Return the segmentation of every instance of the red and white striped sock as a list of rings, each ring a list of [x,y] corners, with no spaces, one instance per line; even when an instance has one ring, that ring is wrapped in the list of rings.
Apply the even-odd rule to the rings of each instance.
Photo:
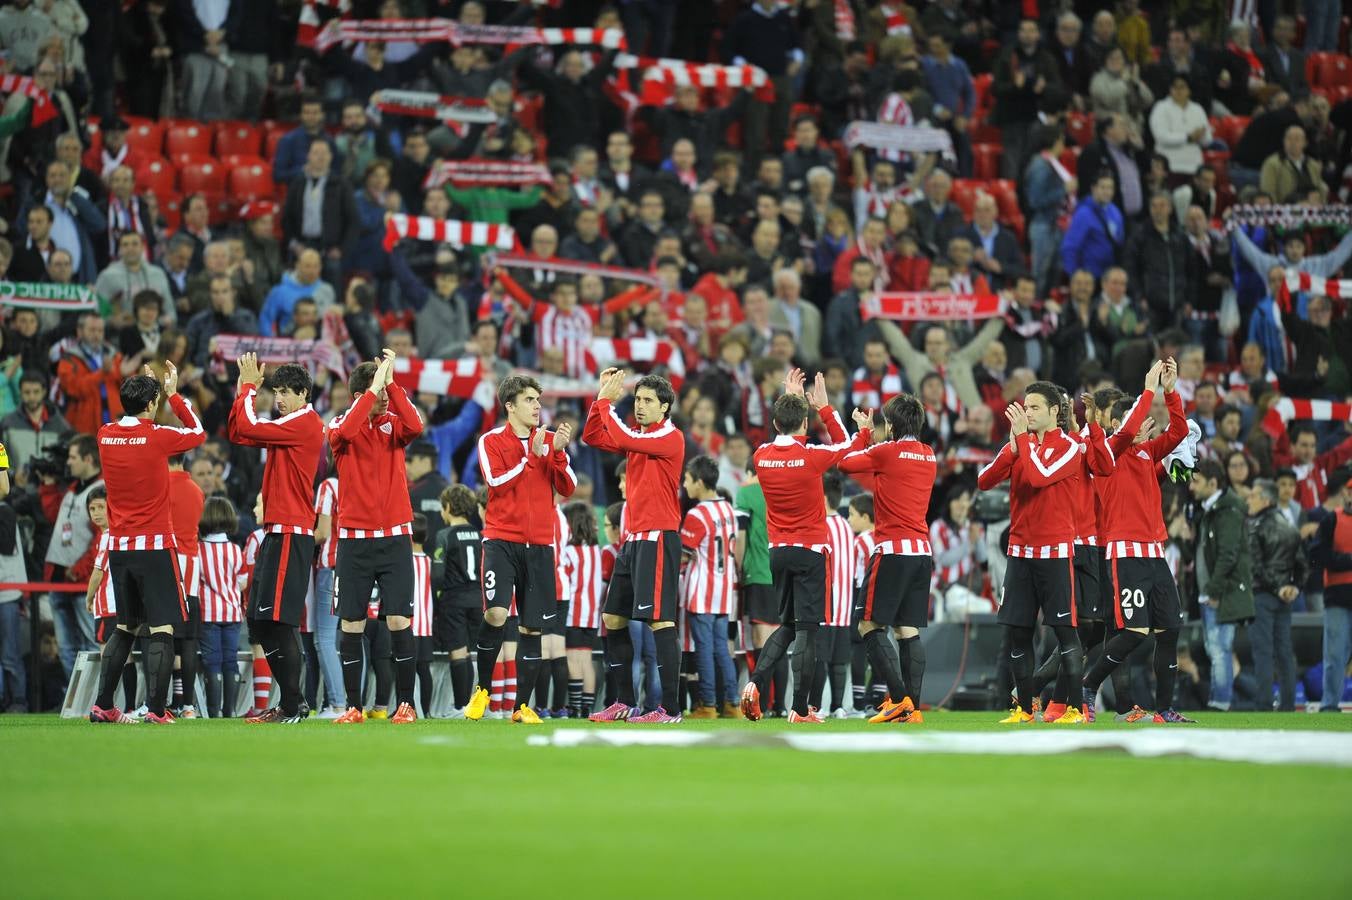
[[[272,673],[270,664],[265,657],[260,656],[253,659],[254,709],[259,710],[268,709],[271,693]]]
[[[515,659],[509,659],[504,662],[505,677],[503,691],[503,711],[514,711],[514,705],[517,694],[517,667]]]
[[[490,711],[499,712],[503,710],[503,690],[505,675],[503,661],[494,662],[490,693]]]

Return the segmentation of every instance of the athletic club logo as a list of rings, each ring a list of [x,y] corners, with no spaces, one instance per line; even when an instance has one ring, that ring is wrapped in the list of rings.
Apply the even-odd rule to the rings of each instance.
[[[386,434],[392,434],[392,423],[386,422],[380,426],[379,430]]]
[[[1052,457],[1054,452],[1053,448],[1048,447],[1043,451],[1044,459],[1050,460]]]
[[[1133,615],[1133,608],[1129,606],[1124,606],[1123,610],[1122,610],[1124,618],[1130,620]]]
[[[492,601],[495,597],[496,589],[488,589],[485,593],[487,600]]]

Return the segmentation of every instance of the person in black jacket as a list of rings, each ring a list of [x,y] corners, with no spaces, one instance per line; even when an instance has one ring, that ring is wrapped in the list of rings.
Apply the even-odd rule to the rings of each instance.
[[[1100,172],[1107,169],[1116,175],[1113,202],[1122,212],[1128,222],[1134,221],[1144,214],[1147,194],[1146,177],[1150,170],[1150,157],[1126,115],[1115,113],[1099,119],[1096,128],[1097,140],[1086,146],[1080,154],[1077,171],[1087,174]],[[1081,177],[1078,184],[1078,197],[1082,200],[1088,196],[1094,179],[1090,177]]]
[[[711,170],[715,152],[724,144],[724,135],[731,124],[743,118],[749,98],[749,89],[740,90],[727,106],[700,110],[700,90],[692,85],[681,85],[675,88],[673,103],[669,106],[643,106],[637,113],[661,139],[661,151],[664,158],[670,156],[675,143],[682,138],[690,140],[696,150],[697,166],[701,178],[707,178]]]
[[[587,72],[582,54],[575,49],[563,54],[557,73],[542,70],[532,63],[521,65],[517,72],[525,84],[538,90],[544,95],[543,124],[550,151],[555,155],[565,156],[579,145],[596,145],[601,129],[601,107],[607,102],[602,93],[603,83],[613,70],[616,51],[607,51],[596,66]]]
[[[723,49],[724,62],[736,65],[748,63],[762,68],[773,82],[774,100],[769,103],[757,100],[750,105],[744,124],[745,159],[749,170],[756,168],[768,145],[776,155],[784,143],[793,96],[792,81],[803,64],[804,54],[791,11],[783,8],[774,0],[757,0],[739,15],[727,31]]]
[[[329,277],[329,270],[341,262],[344,252],[351,247],[357,236],[358,222],[353,190],[332,172],[333,153],[325,141],[313,141],[310,147],[303,173],[289,184],[283,207],[282,223],[284,238],[294,252],[306,246],[319,250],[326,261],[326,279],[335,284],[339,279]]]
[[[1195,296],[1195,282],[1190,242],[1173,219],[1172,197],[1164,191],[1157,191],[1149,197],[1147,221],[1135,230],[1125,246],[1124,261],[1130,280],[1130,290],[1136,296],[1143,297],[1148,305],[1154,330],[1161,330],[1177,324],[1181,311]]]
[[[419,77],[427,66],[444,51],[445,45],[440,43],[426,43],[411,57],[399,63],[390,63],[385,60],[386,46],[384,41],[367,41],[364,47],[364,61],[358,61],[352,57],[350,49],[341,42],[336,42],[325,55],[324,63],[348,82],[350,95],[365,104],[375,92],[385,89],[397,89],[405,86]],[[332,26],[337,29],[337,19]]]
[[[1104,301],[1094,295],[1094,276],[1082,269],[1071,275],[1068,302],[1061,306],[1049,302],[1047,307],[1057,315],[1057,326],[1048,339],[1054,355],[1053,372],[1055,383],[1068,386],[1081,384],[1081,370],[1086,363],[1094,362],[1105,369],[1111,359],[1111,337],[1096,307]]]
[[[1280,688],[1278,710],[1295,711],[1295,658],[1292,650],[1291,627],[1291,607],[1307,577],[1309,567],[1300,535],[1276,506],[1278,494],[1274,481],[1259,478],[1253,484],[1248,497],[1247,542],[1253,561],[1252,565],[1255,615],[1250,631],[1254,661],[1254,674],[1257,685],[1257,712],[1270,711],[1274,663]]]

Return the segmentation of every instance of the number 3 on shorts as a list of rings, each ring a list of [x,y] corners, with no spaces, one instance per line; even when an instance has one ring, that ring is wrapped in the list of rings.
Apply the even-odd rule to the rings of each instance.
[[[483,574],[483,583],[484,587],[490,590],[494,589],[496,581],[495,571],[491,570],[486,570]]]

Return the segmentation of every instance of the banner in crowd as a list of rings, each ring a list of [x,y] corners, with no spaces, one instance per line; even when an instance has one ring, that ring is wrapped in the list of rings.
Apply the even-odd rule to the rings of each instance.
[[[255,353],[260,363],[277,365],[288,363],[297,363],[305,366],[313,372],[324,369],[345,380],[348,373],[342,352],[329,340],[299,340],[291,338],[255,335],[217,334],[211,341],[211,370],[214,375],[223,376],[227,366],[246,353]]]
[[[585,275],[596,275],[604,279],[641,283],[661,289],[662,283],[656,274],[646,271],[556,258],[547,260],[521,254],[492,254],[484,256],[483,267],[486,273],[494,268],[534,270],[572,275],[579,278]]]
[[[896,125],[862,121],[854,121],[846,129],[841,139],[848,150],[862,145],[877,150],[914,153],[925,153],[936,152],[947,155],[953,154],[952,136],[946,130],[924,126]]]
[[[439,220],[426,216],[411,216],[403,214],[391,214],[386,221],[386,232],[383,244],[386,251],[390,251],[399,240],[407,238],[419,240],[449,243],[457,247],[494,247],[504,250],[514,249],[517,245],[515,234],[511,226],[488,223],[453,220]]]
[[[101,298],[90,288],[77,285],[0,281],[0,306],[50,309],[69,312],[97,309]]]
[[[1352,280],[1346,279],[1330,279],[1292,270],[1287,270],[1285,286],[1289,292],[1311,293],[1331,298],[1352,298]]]
[[[58,113],[48,94],[37,86],[31,77],[10,74],[0,75],[0,94],[21,94],[29,98],[32,102],[30,126],[36,128],[57,117]]]
[[[443,396],[469,398],[483,379],[484,372],[479,358],[470,356],[452,360],[440,359],[396,359],[393,364],[393,381],[410,393],[427,393]]]
[[[1352,205],[1334,204],[1316,207],[1294,204],[1274,205],[1237,205],[1230,208],[1228,221],[1231,227],[1242,226],[1273,226],[1283,229],[1297,229],[1311,227],[1352,227]]]
[[[637,57],[622,55],[615,62],[617,68],[641,68],[646,69],[639,102],[644,105],[661,105],[669,99],[676,87],[691,85],[701,88],[735,89],[750,88],[754,90],[756,99],[763,102],[773,102],[775,96],[773,83],[763,69],[753,65],[734,65],[704,64],[674,59]]]
[[[1002,315],[1002,298],[995,294],[978,295],[923,292],[888,292],[869,295],[860,301],[860,318],[865,321],[876,318],[905,322],[984,319]]]
[[[445,18],[393,19],[339,19],[336,24],[319,25],[318,17],[311,8],[308,14],[302,12],[302,24],[306,27],[298,31],[298,44],[312,47],[322,54],[337,44],[367,41],[400,41],[422,43],[543,45],[566,46],[598,46],[610,49],[623,49],[627,46],[622,29],[564,28],[547,28],[489,25],[467,25]]]
[[[624,362],[642,364],[647,368],[662,366],[667,369],[667,376],[673,387],[680,388],[686,373],[683,355],[675,343],[667,339],[639,338],[627,339],[594,338],[588,350],[588,367],[597,374],[613,363]]]
[[[1347,422],[1352,421],[1352,404],[1332,401],[1282,397],[1277,400],[1264,416],[1263,427],[1268,434],[1275,437],[1285,432],[1287,424],[1292,420],[1337,421]]]
[[[440,188],[449,183],[457,187],[511,186],[524,186],[538,184],[548,184],[552,181],[548,169],[544,164],[475,159],[471,160],[440,160],[430,168],[423,184],[424,189],[429,190]]]
[[[376,92],[372,97],[372,105],[382,113],[435,119],[447,123],[487,124],[496,121],[496,116],[485,100],[480,98],[440,95],[430,92],[386,89]]]

